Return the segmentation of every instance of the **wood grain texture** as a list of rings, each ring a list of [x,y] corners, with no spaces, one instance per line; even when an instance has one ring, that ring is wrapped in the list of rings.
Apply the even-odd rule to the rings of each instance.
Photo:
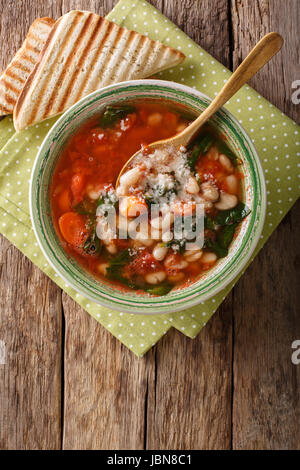
[[[18,3],[14,0],[0,0],[0,33],[1,43],[0,66],[1,71],[11,59],[17,50],[21,45],[25,37],[32,22],[38,17],[48,16],[55,19],[61,16],[61,8],[60,1],[45,0],[41,1],[37,0],[18,0]]]
[[[248,269],[235,288],[233,308],[234,314],[234,358],[233,431],[233,449],[300,449],[300,367],[292,364],[291,359],[292,350],[291,345],[294,340],[300,338],[299,307],[299,277],[300,273],[299,240],[300,227],[299,210],[299,202],[271,237],[262,251]]]
[[[61,436],[61,294],[58,288],[15,248],[1,236],[0,244],[0,339],[4,342],[6,351],[6,364],[0,365],[0,449],[60,449]]]
[[[254,45],[263,35],[271,31],[275,31],[282,35],[284,42],[283,48],[273,60],[268,64],[249,82],[256,90],[295,120],[300,123],[299,106],[292,103],[292,82],[300,77],[300,37],[299,33],[300,15],[300,2],[296,0],[254,0],[232,0],[231,12],[232,16],[233,40],[233,64],[235,69]]]
[[[101,0],[103,1],[95,0],[61,0],[62,10],[63,14],[69,11],[74,9],[85,10],[91,11],[100,15],[104,16],[109,13],[116,4],[118,0]]]
[[[209,322],[196,339],[192,340],[185,337],[179,332],[174,330],[163,338],[155,348],[155,374],[154,381],[150,384],[148,396],[147,439],[146,445],[147,449],[229,449],[231,444],[231,315],[231,302],[229,298],[223,305],[222,310]]]
[[[143,449],[144,444],[146,401],[148,381],[154,370],[153,351],[142,359],[138,359],[124,346],[68,297],[64,294],[63,299],[66,326],[65,347],[65,361],[64,426],[63,449]]]
[[[300,337],[299,308],[299,241],[300,227],[299,218],[300,200],[276,230],[263,249],[234,289],[234,357],[233,426],[233,448],[238,449],[299,449],[300,443],[300,368],[291,363],[291,343]],[[299,54],[299,21],[300,5],[298,1],[288,0],[283,3],[276,0],[252,0],[240,1],[233,1],[232,18],[234,37],[234,66],[235,68],[262,34],[275,30],[284,36],[285,44],[281,52],[252,79],[252,84],[259,92],[292,117],[299,119],[299,109],[291,103],[291,81],[297,77],[297,54]]]
[[[7,358],[6,365],[0,365],[0,449],[59,449],[61,442],[61,291],[36,267],[24,256],[1,236],[0,241],[0,339],[5,342]],[[49,0],[32,2],[27,0],[18,2],[18,9],[14,0],[0,0],[0,40],[1,46],[0,69],[5,66],[22,43],[30,24],[37,16],[49,16],[58,17],[61,13],[59,2],[53,2]]]
[[[193,40],[225,65],[229,67],[230,61],[230,40],[228,16],[228,0],[183,0],[150,0],[149,2],[162,12],[190,36]]]

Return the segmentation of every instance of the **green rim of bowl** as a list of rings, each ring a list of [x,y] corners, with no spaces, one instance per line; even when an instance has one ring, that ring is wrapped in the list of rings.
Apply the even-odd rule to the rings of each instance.
[[[206,108],[211,101],[209,97],[193,89],[176,83],[157,80],[137,80],[112,85],[97,91],[85,97],[63,114],[49,131],[42,144],[37,156],[32,173],[30,189],[30,211],[34,230],[41,249],[51,265],[62,278],[79,293],[93,301],[106,307],[125,312],[141,314],[164,314],[189,308],[213,296],[228,285],[242,270],[249,260],[259,240],[263,226],[266,208],[266,192],[263,172],[258,155],[247,133],[233,116],[223,108],[216,113],[210,122],[220,133],[226,136],[228,145],[242,158],[242,168],[245,180],[245,202],[251,209],[251,214],[242,222],[240,231],[230,247],[229,255],[218,262],[215,268],[209,271],[198,281],[187,287],[173,291],[163,297],[151,297],[147,295],[139,295],[134,292],[124,292],[113,286],[97,280],[66,254],[56,233],[52,219],[49,197],[49,184],[58,157],[64,145],[77,128],[94,114],[98,114],[108,104],[148,99],[165,101],[195,114]]]

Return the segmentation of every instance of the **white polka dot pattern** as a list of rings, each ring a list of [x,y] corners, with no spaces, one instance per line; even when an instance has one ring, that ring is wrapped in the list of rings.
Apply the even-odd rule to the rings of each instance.
[[[69,286],[53,271],[40,251],[32,229],[29,215],[28,198],[29,178],[36,154],[43,140],[55,118],[15,134],[11,117],[7,117],[0,122],[0,225],[1,232],[98,321],[137,355],[141,356],[148,350],[173,326],[189,337],[194,338],[220,305],[237,280],[212,299],[188,310],[171,315],[153,316],[139,316],[110,310],[87,300]],[[226,106],[236,116],[249,133],[261,157],[266,177],[268,204],[265,227],[256,254],[299,195],[300,167],[299,159],[300,151],[299,147],[300,135],[299,129],[293,122],[255,92],[249,86],[245,86]],[[213,98],[231,74],[226,69],[192,41],[172,23],[146,2],[139,0],[134,1],[121,0],[107,18],[139,32],[180,50],[187,56],[183,65],[158,74],[160,78],[175,81],[194,87]]]

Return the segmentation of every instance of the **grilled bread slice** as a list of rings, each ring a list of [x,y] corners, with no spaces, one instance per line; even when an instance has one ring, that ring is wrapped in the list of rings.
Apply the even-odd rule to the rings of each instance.
[[[0,77],[0,116],[10,114],[12,113],[17,100],[28,77],[38,60],[39,55],[52,27],[55,23],[55,20],[46,17],[36,19],[30,27],[27,35],[21,47],[17,52],[14,57]]]
[[[59,18],[52,29],[40,56],[38,63],[27,80],[14,110],[14,124],[17,131],[21,130],[28,126],[63,112],[83,97],[92,92],[107,85],[123,81],[148,77],[162,70],[181,63],[185,57],[182,53],[138,33],[119,26],[91,12],[73,10]]]

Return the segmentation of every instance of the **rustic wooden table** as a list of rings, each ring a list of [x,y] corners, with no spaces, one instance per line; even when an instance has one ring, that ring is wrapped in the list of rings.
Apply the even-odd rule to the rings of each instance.
[[[291,343],[300,337],[299,304],[299,228],[299,203],[285,218],[242,278],[208,324],[194,341],[172,329],[143,359],[138,359],[62,291],[2,236],[0,240],[0,339],[6,343],[8,363],[0,366],[0,449],[11,449],[285,449],[300,448],[300,367],[291,363]],[[296,0],[155,0],[151,1],[198,43],[229,68],[235,68],[254,44],[264,33],[274,30],[282,34],[285,40],[283,51],[255,77],[252,84],[259,92],[291,117],[299,121],[299,108],[291,102],[292,82],[299,77],[299,52],[300,2]],[[22,41],[31,22],[38,16],[58,17],[71,9],[78,8],[106,14],[117,1],[109,0],[0,0],[0,33],[1,45],[0,68],[6,64]]]

